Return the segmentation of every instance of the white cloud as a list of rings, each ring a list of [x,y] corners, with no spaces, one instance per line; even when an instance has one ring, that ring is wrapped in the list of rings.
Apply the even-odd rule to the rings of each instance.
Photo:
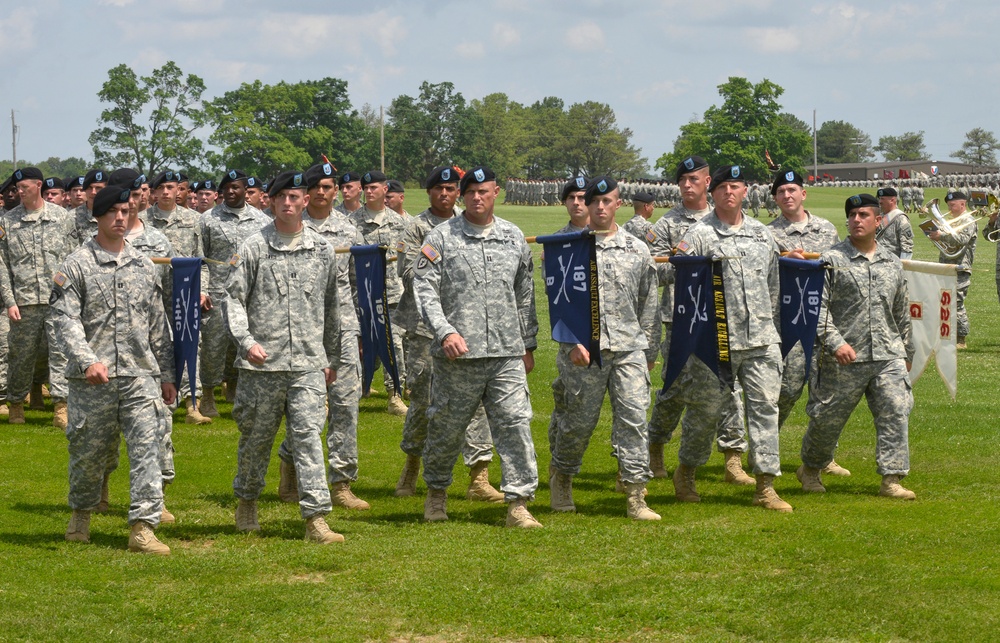
[[[34,9],[18,7],[6,13],[6,17],[0,18],[0,34],[4,34],[0,41],[0,52],[15,52],[22,56],[34,48],[36,43],[35,34],[35,24],[37,13]]]
[[[655,82],[647,86],[643,86],[632,93],[632,102],[636,104],[643,105],[651,103],[657,103],[670,100],[686,94],[689,90],[687,81],[683,80],[678,82],[674,81],[665,80],[663,81]]]
[[[501,50],[518,44],[521,40],[520,33],[514,27],[507,23],[499,22],[493,25],[493,41]]]
[[[259,36],[266,45],[284,56],[300,59],[305,55],[328,52],[331,56],[349,54],[355,57],[362,57],[367,61],[378,60],[382,57],[394,57],[397,53],[397,45],[404,41],[408,33],[402,17],[390,15],[388,11],[384,10],[360,16],[283,14],[279,16],[271,13],[258,22]],[[373,50],[380,52],[383,56],[376,55]],[[273,25],[280,25],[281,29],[275,29]]]
[[[124,7],[132,4],[135,0],[99,0],[98,4],[103,6]]]
[[[799,50],[801,43],[797,29],[774,27],[767,27],[763,28],[745,28],[745,37],[750,46],[763,53],[782,54],[792,53]]]
[[[485,48],[483,44],[478,42],[460,42],[455,47],[455,52],[458,57],[463,59],[472,58],[482,58],[485,54]]]
[[[606,49],[606,39],[603,30],[596,23],[590,22],[584,22],[568,28],[565,34],[565,41],[567,45],[573,49],[583,52],[601,51]]]

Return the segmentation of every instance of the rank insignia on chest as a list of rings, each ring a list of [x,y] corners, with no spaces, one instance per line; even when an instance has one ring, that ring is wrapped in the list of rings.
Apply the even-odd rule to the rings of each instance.
[[[234,266],[238,264],[240,260],[240,255],[238,254],[233,254],[230,260],[229,259],[229,264],[230,266]]]
[[[677,252],[681,254],[687,254],[691,249],[690,244],[686,241],[680,241],[677,246]]]
[[[63,287],[67,280],[67,276],[62,271],[55,273],[53,277],[54,283],[61,288]]]
[[[429,260],[436,263],[440,260],[440,255],[438,251],[429,244],[425,244],[421,249],[421,253]]]

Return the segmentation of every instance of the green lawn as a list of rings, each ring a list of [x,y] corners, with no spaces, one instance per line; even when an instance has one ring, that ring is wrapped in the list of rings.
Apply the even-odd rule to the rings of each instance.
[[[177,480],[166,493],[178,524],[157,530],[174,552],[168,559],[126,553],[127,466],[112,477],[112,512],[93,518],[91,544],[65,543],[68,452],[63,434],[50,426],[51,413],[29,412],[26,426],[0,425],[0,640],[295,640],[392,641],[607,640],[611,641],[716,640],[995,640],[1000,598],[995,526],[999,518],[995,379],[998,375],[997,300],[993,276],[994,246],[981,240],[969,302],[972,329],[967,350],[959,354],[959,401],[952,403],[932,367],[915,386],[916,406],[911,418],[912,504],[879,498],[870,412],[861,405],[844,432],[836,460],[854,472],[851,478],[828,478],[826,495],[805,495],[794,477],[805,419],[803,399],[781,434],[784,476],[777,481],[778,492],[796,508],[789,516],[750,507],[751,489],[724,485],[718,453],[699,472],[700,505],[677,504],[669,480],[651,481],[648,503],[664,520],[642,525],[625,518],[625,498],[615,493],[607,408],[575,486],[577,515],[555,514],[548,509],[547,438],[555,355],[540,289],[541,340],[530,382],[535,416],[533,427],[542,481],[532,509],[544,530],[504,530],[504,508],[465,501],[466,469],[457,466],[447,524],[422,523],[423,481],[415,498],[396,499],[391,494],[404,458],[398,447],[403,420],[385,415],[385,393],[363,401],[360,424],[361,476],[353,488],[374,507],[368,512],[333,511],[329,523],[348,538],[346,544],[323,547],[305,543],[297,506],[277,502],[277,455],[261,505],[262,534],[248,537],[234,531],[232,491],[237,435],[228,404],[219,403],[224,417],[205,427],[175,425]],[[551,232],[566,222],[562,208],[499,207],[498,213],[531,234]],[[810,189],[806,207],[843,227],[843,202],[852,189]],[[917,259],[936,259],[932,245],[918,232]],[[425,195],[411,189],[407,208],[414,214],[426,205]],[[676,465],[676,440],[667,447],[668,468]],[[491,479],[499,484],[499,465],[492,466]],[[627,207],[618,214],[621,223],[632,215]]]

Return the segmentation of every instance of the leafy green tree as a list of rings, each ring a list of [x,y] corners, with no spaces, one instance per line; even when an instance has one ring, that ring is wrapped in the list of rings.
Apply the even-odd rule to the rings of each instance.
[[[660,156],[655,165],[669,178],[679,161],[691,154],[703,155],[712,167],[728,164],[740,164],[749,178],[769,182],[771,174],[765,159],[765,150],[784,169],[802,169],[811,158],[811,137],[807,127],[801,128],[802,121],[782,114],[778,99],[784,92],[783,88],[765,78],[755,85],[743,77],[731,77],[718,88],[723,100],[722,106],[713,106],[705,111],[703,119],[683,125],[673,151]]]
[[[19,160],[18,167],[38,167],[46,178],[51,176],[62,178],[84,174],[92,166],[89,162],[81,158],[71,157],[64,159],[57,157],[50,157],[49,159],[37,163]],[[15,170],[11,160],[2,160],[0,164],[0,177],[4,180]]]
[[[868,162],[874,160],[875,156],[872,150],[872,142],[870,136],[853,125],[845,121],[832,120],[824,122],[817,131],[817,155],[819,163],[851,163]]]
[[[522,176],[524,164],[527,156],[525,152],[527,133],[525,126],[525,108],[520,104],[511,100],[503,93],[493,93],[481,99],[476,99],[470,102],[471,111],[469,129],[470,139],[461,156],[457,160],[466,167],[476,164],[485,164],[492,168],[501,181],[512,176]]]
[[[966,133],[964,142],[960,150],[951,153],[951,156],[976,167],[995,167],[997,163],[996,153],[1000,144],[993,133],[982,128],[974,128]]]
[[[591,101],[572,105],[567,112],[568,135],[563,138],[561,147],[567,167],[568,174],[574,176],[579,174],[590,176],[605,174],[616,177],[636,177],[644,175],[649,167],[647,161],[631,143],[632,133],[630,129],[618,127],[614,111],[608,104]]]
[[[392,122],[386,126],[386,161],[388,173],[400,180],[421,180],[434,166],[455,163],[463,154],[462,146],[467,145],[473,136],[471,118],[473,113],[460,92],[455,91],[454,84],[450,82],[435,84],[424,81],[416,98],[402,95],[393,100],[387,112]]]
[[[200,106],[205,87],[201,78],[192,74],[185,76],[172,60],[148,75],[140,77],[127,65],[122,64],[108,71],[108,78],[98,93],[99,100],[112,106],[102,111],[97,123],[101,126],[91,132],[89,141],[93,148],[96,164],[107,167],[133,167],[150,176],[165,167],[191,166],[198,164],[203,153],[202,142],[192,133],[204,123],[204,113]]]
[[[567,176],[566,160],[563,155],[566,139],[570,136],[568,119],[563,100],[557,97],[550,96],[536,102],[524,111],[526,138],[523,151],[526,178],[533,179],[554,178]]]
[[[908,132],[898,136],[882,136],[874,149],[882,154],[885,160],[889,162],[900,161],[915,161],[922,160],[927,157],[924,145],[924,131]]]

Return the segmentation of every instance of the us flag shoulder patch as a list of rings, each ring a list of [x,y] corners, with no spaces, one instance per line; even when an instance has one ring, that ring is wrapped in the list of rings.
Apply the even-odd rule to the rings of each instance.
[[[399,240],[396,245],[396,252],[405,252],[406,246],[405,242],[403,240]]]
[[[677,253],[687,254],[691,249],[691,247],[689,243],[685,241],[681,241],[677,246]]]
[[[653,230],[648,230],[645,235],[645,239],[650,243],[654,243],[656,241],[657,237],[657,236]]]
[[[67,280],[67,275],[60,271],[54,274],[53,279],[54,283],[61,288],[63,287]]]
[[[425,244],[421,249],[421,253],[429,260],[435,263],[439,261],[441,257],[439,253],[435,248],[428,244]]]
[[[229,261],[229,266],[234,266],[238,264],[241,258],[239,254],[238,253],[234,253]]]

